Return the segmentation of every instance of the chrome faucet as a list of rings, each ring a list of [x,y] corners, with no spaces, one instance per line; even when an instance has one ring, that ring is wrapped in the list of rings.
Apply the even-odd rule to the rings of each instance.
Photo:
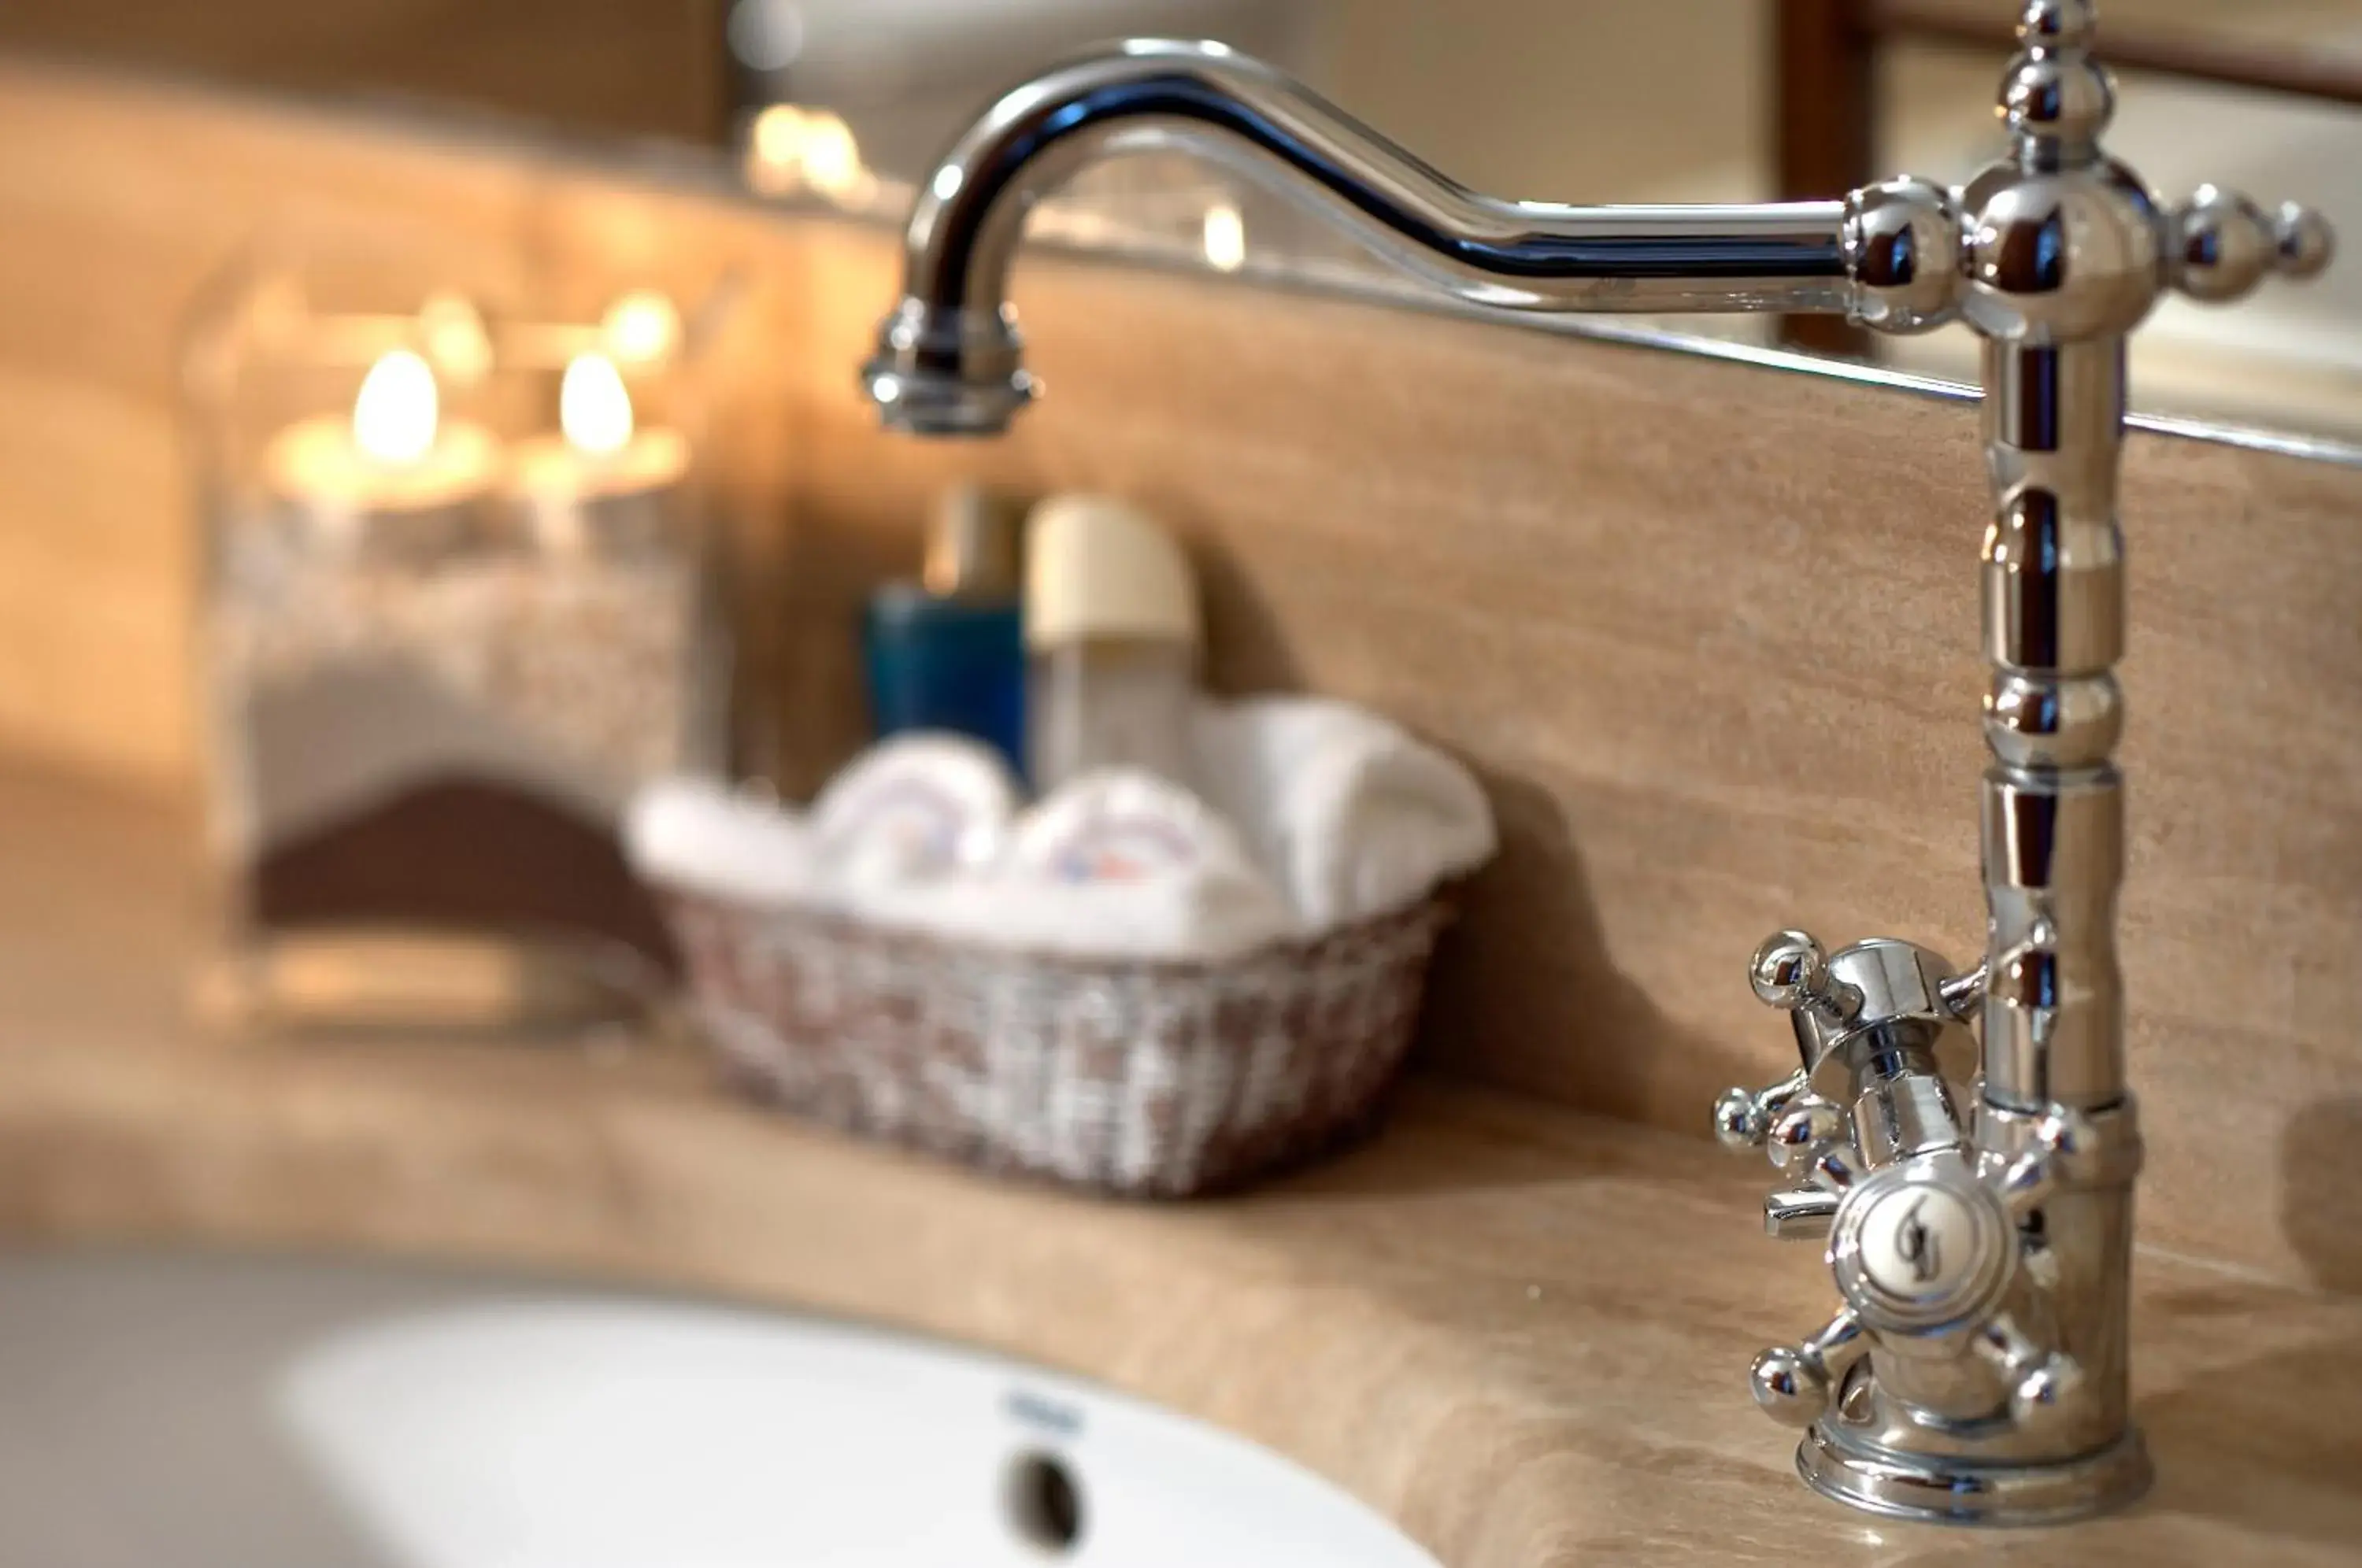
[[[2088,54],[2094,16],[2089,0],[2031,0],[1999,96],[2011,150],[1957,192],[1907,178],[1871,185],[1836,201],[1744,205],[1580,207],[1497,200],[1466,191],[1268,67],[1215,44],[1135,40],[1053,70],[995,103],[923,182],[908,227],[905,291],[863,376],[888,425],[927,436],[998,433],[1034,394],[1007,299],[1008,270],[1029,205],[1092,160],[1132,150],[1191,150],[1322,211],[1400,268],[1473,304],[1530,312],[1818,312],[1903,334],[1963,320],[1983,338],[1983,424],[1993,512],[1983,540],[1984,737],[1981,849],[1989,919],[1984,962],[1966,972],[1906,942],[1872,938],[1829,955],[1804,933],[1780,932],[1756,953],[1750,977],[1759,998],[1790,1013],[1801,1065],[1770,1089],[1725,1093],[1714,1119],[1726,1144],[1766,1149],[1785,1177],[1764,1205],[1770,1234],[1823,1240],[1843,1305],[1805,1341],[1757,1357],[1752,1391],[1768,1414],[1804,1430],[1798,1470],[1821,1493],[1881,1514],[1953,1522],[2044,1523],[2082,1516],[2136,1497],[2151,1474],[2125,1394],[2132,1198],[2142,1147],[2125,1074],[2114,922],[2124,855],[2117,680],[2125,622],[2117,495],[2128,335],[2168,288],[2209,302],[2241,296],[2269,272],[2308,278],[2326,266],[2334,242],[2320,217],[2291,204],[2272,214],[2210,185],[2171,210],[2098,146],[2113,108],[2112,79]]]

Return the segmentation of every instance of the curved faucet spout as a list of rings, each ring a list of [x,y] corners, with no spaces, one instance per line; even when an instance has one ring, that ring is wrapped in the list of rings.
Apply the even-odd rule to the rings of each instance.
[[[889,424],[931,435],[998,432],[1032,393],[1006,298],[1008,275],[1025,215],[1035,201],[1097,160],[1142,150],[1187,150],[1251,177],[1333,220],[1391,263],[1466,302],[1537,312],[1855,312],[1862,305],[1849,265],[1858,200],[1738,205],[1585,207],[1501,200],[1468,191],[1269,66],[1215,43],[1145,39],[1124,42],[1055,69],[1004,95],[956,142],[922,188],[907,230],[905,299],[885,326],[864,381]]]

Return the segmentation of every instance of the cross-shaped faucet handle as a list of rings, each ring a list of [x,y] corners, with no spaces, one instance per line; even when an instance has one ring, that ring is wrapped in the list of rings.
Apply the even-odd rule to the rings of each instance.
[[[2169,288],[2210,304],[2237,299],[2269,276],[2309,279],[2326,268],[2335,248],[2333,231],[2318,212],[2291,202],[2269,213],[2246,197],[2207,183],[2179,207],[2167,207],[2100,146],[2115,104],[2112,76],[2089,50],[2095,20],[2091,0],[2031,0],[2017,25],[2022,50],[2003,77],[1997,110],[2011,134],[2011,151],[1956,193],[1917,179],[1895,179],[1865,187],[1849,197],[1843,244],[1857,292],[1853,319],[1883,331],[1915,334],[1962,317],[1988,339],[2039,348],[2130,332]]]

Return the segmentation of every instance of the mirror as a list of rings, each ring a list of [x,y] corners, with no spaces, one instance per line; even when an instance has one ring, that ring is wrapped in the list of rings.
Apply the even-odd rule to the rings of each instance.
[[[1126,33],[1217,37],[1275,62],[1462,182],[1499,195],[1584,202],[1725,200],[1836,193],[1858,179],[1905,171],[1958,181],[1996,149],[1992,88],[2007,52],[2012,0],[1653,0],[1649,6],[1566,6],[1551,0],[517,0],[470,8],[405,0],[322,6],[314,0],[13,0],[0,11],[0,48],[206,74],[254,86],[498,114],[606,139],[700,143],[736,160],[758,193],[899,215],[911,181],[996,92],[1065,51]],[[2362,259],[2362,27],[2343,0],[2109,0],[2102,46],[2123,80],[2111,147],[2171,200],[2210,179],[2269,201],[2296,195],[2323,210]],[[2268,287],[2233,312],[2168,299],[2136,342],[2135,400],[2141,410],[2362,441],[2362,264],[2349,263],[2305,288]],[[1100,169],[1038,223],[1069,243],[1142,247],[1220,270],[1392,285],[1358,250],[1264,194],[1164,157]],[[1950,380],[1974,380],[1974,339],[1961,331],[1870,343],[1827,320],[1786,327],[1786,347],[1856,357]],[[1683,318],[1671,328],[1775,345],[1783,324],[1758,318]]]

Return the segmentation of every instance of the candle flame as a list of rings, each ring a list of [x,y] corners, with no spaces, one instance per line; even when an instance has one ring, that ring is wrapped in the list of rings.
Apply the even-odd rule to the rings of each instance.
[[[632,363],[655,363],[669,355],[681,337],[682,326],[679,311],[669,297],[654,290],[637,290],[621,296],[606,313],[602,325],[608,348],[616,359]]]
[[[437,388],[433,372],[423,358],[411,350],[397,348],[381,355],[365,377],[354,403],[352,424],[355,444],[370,459],[391,465],[409,465],[421,459],[434,445],[439,414]]]
[[[630,441],[634,431],[634,415],[629,393],[613,361],[603,354],[585,353],[575,357],[568,365],[561,382],[559,403],[560,427],[568,443],[579,450],[597,455],[612,454]]]
[[[829,111],[814,111],[806,116],[802,162],[805,181],[823,194],[843,199],[855,193],[866,171],[855,138],[844,118]]]
[[[1236,205],[1224,202],[1210,205],[1204,214],[1202,223],[1202,245],[1208,262],[1220,271],[1238,271],[1245,259],[1246,241],[1242,214]]]
[[[745,175],[753,188],[764,195],[790,195],[807,188],[838,202],[859,204],[875,194],[876,179],[865,164],[855,136],[843,117],[834,112],[782,103],[767,105],[756,116],[748,131]]]

